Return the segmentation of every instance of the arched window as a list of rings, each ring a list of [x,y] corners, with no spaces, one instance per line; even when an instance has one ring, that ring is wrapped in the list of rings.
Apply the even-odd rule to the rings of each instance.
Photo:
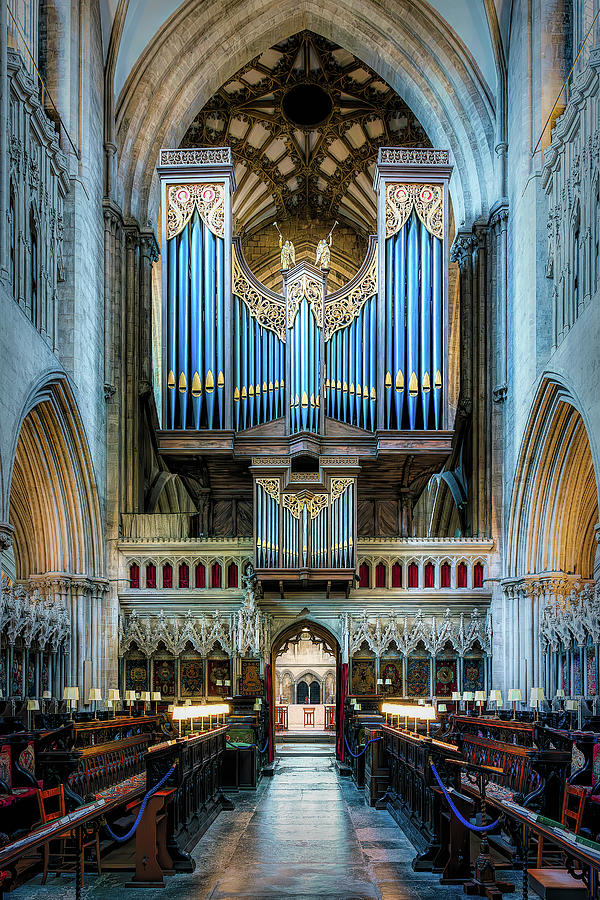
[[[211,584],[213,588],[222,588],[222,570],[221,566],[218,562],[214,562],[211,567]]]
[[[139,566],[135,563],[131,563],[129,570],[129,587],[135,589],[139,588],[139,577],[140,573]]]
[[[448,562],[444,562],[441,567],[440,572],[440,584],[442,588],[449,588],[451,585],[451,567]]]
[[[435,583],[435,571],[434,566],[430,561],[425,565],[424,574],[424,584],[426,588],[433,588]]]
[[[205,566],[201,563],[197,563],[195,570],[195,588],[206,588],[206,573]]]
[[[384,588],[386,579],[385,565],[382,563],[378,563],[375,570],[375,586],[378,588]]]
[[[162,570],[162,584],[163,588],[169,589],[173,587],[173,569],[171,563],[164,563]]]
[[[364,588],[370,588],[370,575],[369,568],[368,564],[363,562],[359,568],[359,587]]]
[[[573,240],[572,270],[573,274],[573,293],[572,306],[569,317],[568,326],[572,325],[578,314],[580,299],[580,280],[579,276],[580,260],[579,256],[580,228],[579,217],[576,223]]]
[[[179,588],[189,588],[189,566],[185,563],[181,563],[179,566],[178,578]]]
[[[409,565],[408,570],[408,588],[418,588],[418,568],[417,564],[413,562]]]
[[[238,568],[236,564],[232,562],[228,567],[227,572],[227,584],[228,588],[238,588]]]
[[[473,588],[483,588],[483,565],[478,562],[474,564],[473,573]]]
[[[39,289],[38,256],[38,237],[33,210],[31,210],[30,215],[30,285],[31,307],[31,319],[35,326],[39,327],[38,291]]]
[[[156,566],[150,562],[146,567],[146,588],[155,589],[157,585]]]
[[[17,282],[16,261],[17,245],[16,222],[16,214],[14,196],[12,189],[10,194],[9,217],[9,243],[10,241],[9,257],[10,277],[14,299],[17,300]]]
[[[460,562],[457,568],[457,584],[458,588],[467,588],[467,567],[465,563]]]
[[[392,588],[402,588],[402,566],[397,562],[392,565]]]

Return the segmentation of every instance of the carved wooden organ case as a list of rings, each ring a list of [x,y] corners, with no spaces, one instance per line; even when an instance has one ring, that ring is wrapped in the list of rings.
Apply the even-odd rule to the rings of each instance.
[[[380,148],[374,187],[378,198],[377,235],[371,236],[365,261],[351,282],[329,294],[326,271],[305,260],[283,270],[281,295],[259,282],[245,261],[240,240],[232,235],[232,197],[236,187],[230,148],[161,151],[162,269],[162,424],[159,446],[166,454],[228,454],[246,461],[253,484],[255,561],[259,575],[276,580],[350,578],[356,565],[356,508],[361,461],[390,457],[400,462],[409,454],[427,453],[431,470],[440,469],[450,450],[447,397],[448,359],[447,259],[448,183],[451,171],[446,151]],[[294,459],[311,456],[313,464],[295,469]]]

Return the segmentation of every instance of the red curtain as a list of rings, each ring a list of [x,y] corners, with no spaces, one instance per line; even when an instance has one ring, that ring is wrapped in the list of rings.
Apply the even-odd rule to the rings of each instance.
[[[380,588],[385,587],[385,567],[383,563],[379,563],[376,567],[375,576],[375,587]]]
[[[408,588],[418,588],[418,567],[416,563],[411,563],[408,568]]]
[[[443,563],[441,567],[441,588],[447,588],[451,586],[451,566],[447,563]]]
[[[465,563],[459,563],[457,571],[457,584],[458,588],[467,588],[467,567]]]
[[[139,588],[139,566],[134,563],[130,565],[130,588]]]
[[[179,565],[179,588],[189,588],[189,568],[187,564],[183,563]]]
[[[228,588],[238,588],[238,568],[235,563],[231,563],[228,568],[227,572]]]
[[[392,588],[402,588],[402,566],[398,563],[394,563],[392,567]]]
[[[265,687],[265,702],[267,709],[268,735],[268,758],[269,762],[273,762],[275,749],[274,742],[273,717],[272,675],[271,670],[271,664],[265,665],[265,677],[264,681]]]
[[[432,563],[427,563],[425,566],[424,576],[425,578],[425,588],[433,588],[434,586],[435,571]]]
[[[483,567],[480,563],[476,563],[473,570],[473,587],[478,588],[483,587]]]
[[[211,568],[211,586],[214,588],[222,588],[222,573],[221,564],[214,562]]]
[[[362,588],[370,588],[369,579],[369,568],[366,563],[362,563],[359,568],[359,586]]]
[[[205,588],[206,584],[205,569],[204,564],[200,563],[196,565],[195,574],[195,588]]]
[[[342,663],[340,667],[338,692],[337,699],[337,718],[338,728],[336,754],[337,758],[343,762],[345,758],[345,701],[348,691],[348,663]]]
[[[163,588],[172,588],[173,584],[173,570],[171,564],[167,563],[163,565],[162,574],[162,580]]]
[[[156,566],[153,564],[148,564],[146,568],[146,587],[148,588],[155,589],[157,585],[156,576]]]

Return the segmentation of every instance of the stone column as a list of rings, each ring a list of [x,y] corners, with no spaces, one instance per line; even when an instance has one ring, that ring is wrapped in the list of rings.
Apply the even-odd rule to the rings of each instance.
[[[0,281],[8,281],[8,240],[7,229],[9,198],[9,169],[10,161],[8,147],[8,99],[9,89],[7,67],[7,0],[0,0]]]

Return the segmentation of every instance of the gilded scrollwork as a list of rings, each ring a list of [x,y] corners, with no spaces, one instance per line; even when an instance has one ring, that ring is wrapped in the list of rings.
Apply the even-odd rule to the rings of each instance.
[[[339,497],[343,495],[354,481],[352,478],[334,478],[331,482],[331,503],[335,502]]]
[[[322,282],[306,273],[303,273],[287,287],[287,322],[288,328],[292,329],[302,299],[306,298],[311,308],[316,323],[319,328],[323,328],[323,287]]]
[[[403,227],[408,220],[414,207],[420,220],[432,235],[442,240],[444,233],[444,193],[442,184],[402,183],[387,183],[386,188],[385,219],[386,223],[386,238],[393,236]]]
[[[196,208],[204,223],[215,236],[223,238],[225,233],[224,226],[225,194],[225,184],[217,183],[193,183],[169,185],[167,189],[167,240],[180,233],[191,218]]]
[[[269,296],[265,291],[261,291],[260,282],[251,282],[242,269],[234,249],[233,256],[233,277],[232,290],[233,294],[243,301],[249,312],[259,325],[275,333],[282,342],[286,343],[286,326],[285,305],[283,300],[279,301]]]
[[[326,342],[338,331],[349,325],[360,313],[366,301],[377,293],[377,250],[376,248],[367,272],[358,284],[354,284],[347,292],[325,304],[324,317],[324,338]]]
[[[280,482],[278,478],[261,478],[257,480],[257,484],[260,485],[267,494],[279,504],[280,498]]]
[[[329,500],[327,494],[323,493],[316,494],[308,493],[301,496],[294,494],[284,494],[282,498],[282,506],[288,510],[294,518],[299,519],[305,506],[312,519],[316,518],[328,504]]]

